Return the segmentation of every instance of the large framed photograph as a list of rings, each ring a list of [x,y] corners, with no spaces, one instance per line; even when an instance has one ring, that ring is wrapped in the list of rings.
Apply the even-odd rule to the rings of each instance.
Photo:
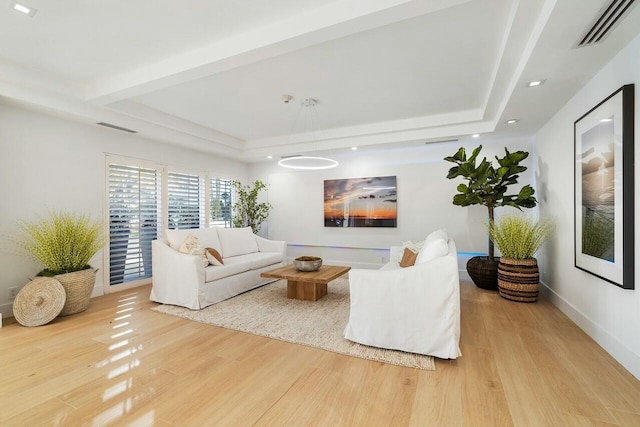
[[[328,180],[324,180],[324,221],[325,227],[397,227],[397,191],[396,176],[384,176],[380,177]]]
[[[574,122],[575,166],[574,170],[575,186],[574,214],[575,218],[575,266],[624,289],[634,289],[634,84],[623,86]]]

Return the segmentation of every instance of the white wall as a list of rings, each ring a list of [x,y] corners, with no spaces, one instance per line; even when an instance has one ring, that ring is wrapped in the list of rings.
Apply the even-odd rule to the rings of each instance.
[[[453,155],[462,144],[469,153],[479,144],[484,144],[482,155],[492,159],[494,155],[503,156],[505,145],[511,151],[522,150],[531,151],[530,140],[487,142],[481,139],[470,144],[450,143],[423,145],[418,147],[374,152],[360,151],[332,156],[341,162],[338,168],[321,171],[296,171],[279,167],[275,161],[252,166],[251,172],[253,179],[260,179],[269,184],[268,200],[274,207],[268,221],[268,234],[270,238],[285,240],[289,245],[288,256],[292,258],[303,254],[321,256],[328,262],[337,262],[361,268],[376,268],[388,260],[388,248],[408,240],[422,240],[432,231],[439,228],[447,229],[455,241],[460,252],[487,253],[487,235],[484,225],[487,215],[486,207],[479,206],[464,208],[452,205],[452,198],[461,179],[449,180],[445,177],[453,164],[443,160],[444,156]],[[323,186],[326,179],[356,178],[389,175],[397,177],[398,195],[398,228],[340,228],[324,227],[323,214]],[[520,181],[523,185],[533,183],[534,172],[527,170]],[[461,254],[460,267],[463,271],[468,256]],[[501,208],[497,210],[508,212],[512,208]],[[531,163],[528,159],[523,164],[530,167]]]
[[[171,165],[199,172],[217,172],[223,177],[246,179],[249,167],[242,163],[152,141],[133,135],[92,125],[73,122],[42,114],[0,104],[0,233],[15,235],[17,231],[17,222],[21,219],[31,220],[47,214],[51,210],[63,210],[89,214],[96,219],[104,219],[105,191],[105,153],[134,157]],[[41,269],[38,265],[15,252],[4,237],[0,249],[0,311],[6,316],[11,315],[12,307],[9,298],[9,288],[22,286]],[[98,253],[91,261],[91,265],[104,271],[102,254]],[[102,274],[97,274],[96,289],[102,289]]]
[[[574,139],[573,122],[624,84],[636,83],[635,108],[635,177],[640,169],[640,151],[637,147],[640,140],[640,36],[638,36],[607,65],[540,130],[536,136],[538,187],[542,202],[540,208],[542,213],[554,217],[557,223],[555,235],[540,257],[542,280],[549,288],[551,297],[555,304],[638,378],[640,378],[640,264],[636,255],[635,275],[636,290],[624,290],[574,267],[573,172]],[[636,230],[640,216],[640,186],[636,177],[635,206]],[[636,254],[640,253],[636,231],[635,248]]]

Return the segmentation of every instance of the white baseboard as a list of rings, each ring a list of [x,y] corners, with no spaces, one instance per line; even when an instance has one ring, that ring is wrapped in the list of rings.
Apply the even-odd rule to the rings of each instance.
[[[636,354],[629,348],[591,319],[545,284],[541,282],[543,292],[557,308],[566,315],[588,335],[603,348],[634,376],[640,380],[640,355]]]
[[[7,304],[0,305],[0,315],[5,319],[9,317],[13,317],[13,303],[5,303]]]
[[[104,295],[104,289],[103,284],[94,284],[94,287],[91,294],[91,298]]]
[[[466,268],[464,269],[459,269],[459,279],[465,281],[472,281],[466,269]]]

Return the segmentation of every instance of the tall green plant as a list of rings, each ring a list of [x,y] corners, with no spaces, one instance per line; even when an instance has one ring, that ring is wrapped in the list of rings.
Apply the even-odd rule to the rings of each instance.
[[[56,275],[90,268],[88,262],[104,245],[106,241],[103,229],[103,224],[99,221],[92,221],[87,215],[59,212],[51,212],[47,218],[39,218],[34,221],[23,221],[19,223],[23,233],[23,237],[17,240],[17,244],[27,255],[45,268],[40,274],[45,275]]]
[[[552,221],[536,219],[523,215],[508,215],[497,221],[488,224],[489,235],[504,257],[512,259],[531,259],[544,242],[549,235],[552,229]]]
[[[488,208],[489,223],[494,223],[494,208],[501,206],[511,206],[519,209],[536,207],[537,201],[533,195],[535,191],[530,185],[523,186],[517,194],[506,194],[509,186],[516,184],[520,173],[526,171],[527,167],[518,164],[529,156],[529,152],[519,151],[511,153],[505,148],[505,156],[501,158],[495,157],[498,163],[496,168],[485,156],[479,164],[475,163],[482,148],[482,144],[473,151],[471,156],[467,158],[465,150],[462,146],[453,156],[444,157],[444,160],[457,164],[448,171],[447,179],[453,179],[460,176],[468,182],[467,184],[462,183],[457,186],[458,193],[453,198],[453,204],[459,206],[482,205]],[[489,260],[494,261],[494,243],[489,237]]]
[[[253,186],[245,185],[235,179],[232,183],[236,193],[236,202],[233,206],[233,223],[234,227],[244,227],[251,226],[253,233],[257,234],[260,230],[262,223],[267,219],[272,207],[269,203],[264,202],[258,203],[259,193],[267,188],[266,184],[259,180],[253,181]]]

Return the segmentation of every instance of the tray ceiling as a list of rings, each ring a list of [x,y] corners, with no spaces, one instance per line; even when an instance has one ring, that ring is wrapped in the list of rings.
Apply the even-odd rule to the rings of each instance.
[[[440,138],[467,138],[478,132],[484,139],[528,136],[535,132],[608,61],[640,31],[640,9],[633,9],[601,44],[575,49],[578,39],[608,1],[600,0],[368,0],[323,1],[319,0],[193,0],[185,2],[143,0],[99,2],[29,0],[28,5],[39,10],[33,18],[7,8],[0,10],[0,99],[91,123],[104,122],[138,131],[142,136],[246,161],[264,161],[266,157],[362,147],[409,146]],[[314,123],[304,119],[300,102],[309,96],[318,100]],[[527,80],[547,79],[542,87],[526,88]],[[504,125],[508,118],[521,119],[515,126]],[[281,101],[283,93],[294,97],[287,105]]]

